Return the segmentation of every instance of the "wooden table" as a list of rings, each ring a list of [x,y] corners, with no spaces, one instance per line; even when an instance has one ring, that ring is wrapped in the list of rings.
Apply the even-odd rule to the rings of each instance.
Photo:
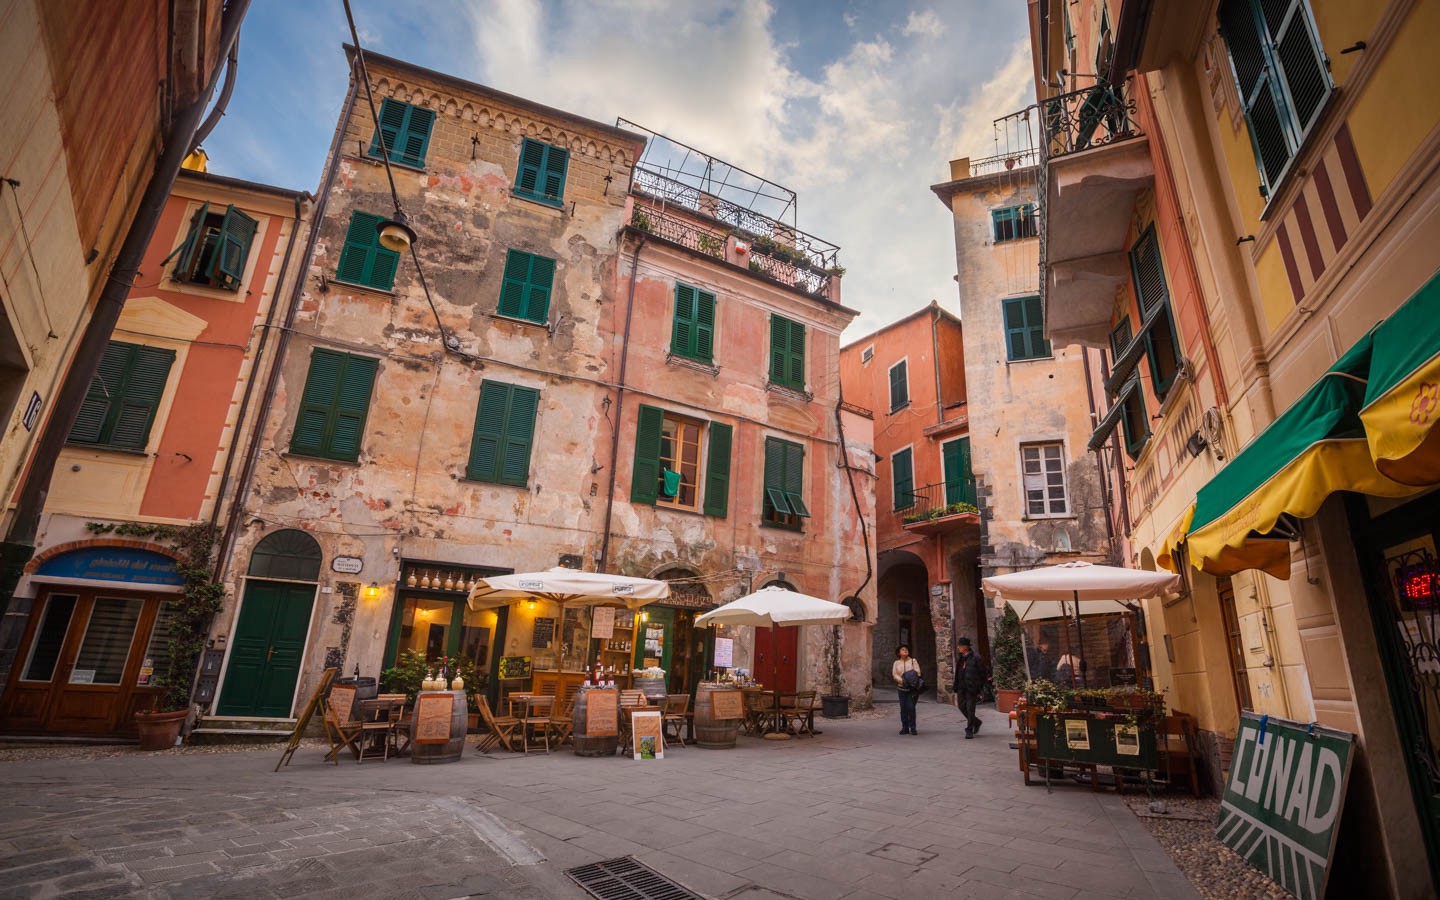
[[[548,754],[550,750],[549,737],[549,721],[555,698],[551,695],[529,693],[510,693],[509,699],[511,714],[520,720],[522,728],[522,750],[527,753],[533,748],[535,732],[538,728],[542,735],[542,745]],[[533,749],[541,749],[537,746]]]

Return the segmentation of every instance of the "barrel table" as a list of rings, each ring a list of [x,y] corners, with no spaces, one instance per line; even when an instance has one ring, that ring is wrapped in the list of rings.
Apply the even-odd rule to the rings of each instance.
[[[634,679],[634,689],[641,691],[653,705],[658,705],[662,706],[667,696],[666,677],[640,676]]]
[[[605,730],[611,733],[602,735],[589,735],[587,721],[591,696],[605,691],[618,699],[618,692],[612,689],[595,688],[585,685],[580,688],[577,694],[572,718],[573,724],[571,738],[575,754],[584,757],[615,756],[618,744],[618,723],[610,722]]]
[[[719,691],[736,690],[730,686],[703,682],[698,685],[694,710],[694,730],[696,746],[711,749],[726,749],[735,747],[740,722],[738,719],[721,720],[715,718],[713,695]]]
[[[417,743],[415,740],[418,716],[413,715],[410,724],[411,732],[410,757],[412,762],[418,764],[437,764],[455,762],[461,758],[468,729],[467,693],[463,690],[457,691],[427,691],[420,694],[421,698],[430,696],[443,695],[453,698],[449,740],[444,743]],[[417,697],[416,710],[418,714],[419,699]]]

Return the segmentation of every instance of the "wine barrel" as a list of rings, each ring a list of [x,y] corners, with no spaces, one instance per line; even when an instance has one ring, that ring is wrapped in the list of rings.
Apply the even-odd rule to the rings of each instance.
[[[696,746],[711,749],[728,749],[735,747],[740,720],[716,720],[714,714],[713,694],[718,691],[734,689],[728,686],[702,682],[697,689],[694,712],[694,726]]]
[[[659,677],[637,676],[634,680],[634,689],[642,691],[652,704],[662,706],[667,696],[666,677]]]
[[[601,689],[582,686],[578,691],[573,712],[573,726],[571,737],[575,754],[584,757],[614,756],[618,745],[618,735],[613,733],[608,735],[594,736],[587,734],[587,711],[589,706],[587,699],[590,694]]]
[[[418,744],[413,741],[415,722],[412,717],[410,750],[411,762],[418,764],[439,764],[460,761],[468,729],[467,693],[463,690],[442,692],[453,695],[454,701],[451,719],[450,739],[442,744]],[[423,692],[430,695],[439,692]]]

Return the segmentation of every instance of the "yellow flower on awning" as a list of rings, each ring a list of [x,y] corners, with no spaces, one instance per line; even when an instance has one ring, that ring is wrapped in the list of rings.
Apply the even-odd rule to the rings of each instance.
[[[1430,485],[1440,482],[1440,431],[1434,427],[1440,419],[1440,275],[1436,275],[1409,301],[1375,329],[1365,400],[1360,415],[1377,468],[1391,479],[1411,485]]]

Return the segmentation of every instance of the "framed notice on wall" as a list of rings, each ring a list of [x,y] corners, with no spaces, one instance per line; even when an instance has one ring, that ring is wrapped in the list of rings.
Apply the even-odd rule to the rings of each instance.
[[[733,667],[733,639],[716,637],[714,651],[714,666],[718,668],[728,668]]]
[[[591,637],[595,639],[609,640],[613,638],[615,625],[615,607],[595,607],[592,612],[592,620]]]
[[[586,737],[604,737],[618,734],[618,706],[619,692],[615,690],[606,690],[593,689],[585,691],[586,713],[584,725]]]
[[[632,728],[632,750],[634,760],[664,759],[662,715],[658,709],[652,711],[636,711],[631,714]]]
[[[446,743],[450,740],[451,720],[454,709],[454,694],[448,693],[421,693],[417,698],[413,741],[417,744],[433,744]]]

